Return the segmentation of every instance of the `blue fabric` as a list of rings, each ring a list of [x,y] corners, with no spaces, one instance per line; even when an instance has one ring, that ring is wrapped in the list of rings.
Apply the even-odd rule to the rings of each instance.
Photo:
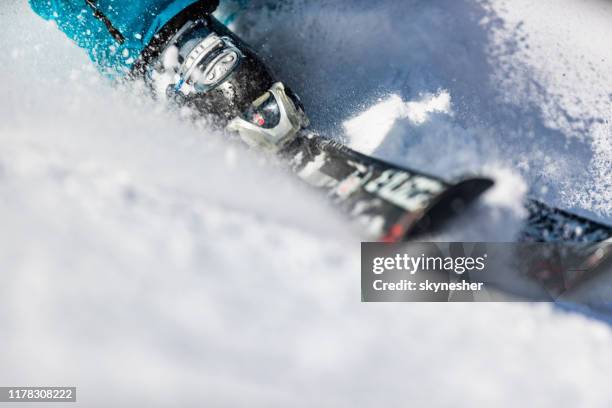
[[[103,71],[113,74],[123,74],[128,73],[135,61],[159,29],[183,9],[196,2],[198,0],[94,0],[95,5],[110,21],[115,28],[121,33],[125,40],[122,44],[113,37],[104,23],[99,19],[95,17],[92,8],[83,0],[29,0],[32,8],[35,12],[45,19],[55,21],[58,27],[70,38],[87,51],[90,57]]]

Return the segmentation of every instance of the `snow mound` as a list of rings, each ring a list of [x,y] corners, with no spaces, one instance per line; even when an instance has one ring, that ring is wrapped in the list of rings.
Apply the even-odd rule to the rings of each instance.
[[[399,95],[391,95],[355,117],[346,121],[343,126],[348,137],[350,147],[365,154],[372,154],[386,137],[399,119],[406,119],[416,126],[421,125],[428,121],[432,113],[444,113],[451,116],[451,99],[448,91],[441,91],[436,95],[427,95],[416,101],[404,102]]]

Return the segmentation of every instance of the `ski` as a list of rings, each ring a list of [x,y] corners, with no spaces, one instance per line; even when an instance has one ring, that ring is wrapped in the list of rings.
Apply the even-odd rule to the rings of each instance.
[[[479,177],[466,177],[453,182],[448,182],[425,173],[401,167],[358,153],[335,141],[323,138],[315,134],[302,132],[289,146],[278,154],[289,160],[292,170],[309,185],[324,191],[332,202],[339,206],[349,217],[362,227],[369,239],[390,242],[396,242],[411,238],[423,233],[433,231],[458,214],[494,184],[491,179]]]
[[[279,155],[289,162],[291,168],[299,178],[314,188],[320,190],[352,220],[362,228],[368,238],[374,241],[395,242],[414,240],[424,233],[434,232],[448,221],[459,215],[467,206],[493,185],[493,180],[481,177],[465,177],[453,182],[449,182],[425,173],[402,167],[356,152],[337,142],[312,133],[302,132]],[[517,241],[524,244],[517,246],[517,251],[527,250],[517,258],[526,260],[529,267],[521,268],[528,279],[537,283],[553,299],[566,295],[586,281],[602,272],[612,260],[612,227],[549,206],[536,200],[531,199],[526,202],[528,216]],[[529,245],[540,242],[539,246]]]
[[[398,166],[357,152],[337,142],[312,133],[301,132],[294,142],[280,152],[280,156],[290,161],[290,165],[299,178],[315,188],[325,191],[331,201],[338,205],[353,219],[363,226],[371,238],[386,241],[401,241],[438,228],[446,221],[456,215],[494,184],[486,177],[466,177],[454,182],[449,182],[437,177],[416,170]],[[612,239],[612,227],[588,219],[547,205],[536,200],[528,199],[525,205],[529,215],[517,240],[523,242],[599,243]]]
[[[570,293],[587,281],[605,272],[609,272],[612,261],[612,227],[547,205],[536,200],[529,200],[526,205],[529,215],[519,238],[520,242],[533,242],[548,243],[547,251],[560,255],[557,259],[573,259],[573,265],[569,266],[567,262],[550,262],[555,256],[546,256],[549,262],[545,267],[535,268],[529,272],[530,277],[541,285],[555,298]]]
[[[557,242],[590,243],[603,242],[612,239],[612,226],[605,225],[588,219],[547,205],[536,200],[528,200],[526,205],[529,215],[525,226],[518,240],[530,242]]]

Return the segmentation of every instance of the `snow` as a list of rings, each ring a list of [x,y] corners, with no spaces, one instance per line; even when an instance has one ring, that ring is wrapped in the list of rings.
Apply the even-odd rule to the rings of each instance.
[[[611,406],[612,333],[608,325],[543,304],[360,304],[359,237],[334,210],[264,159],[225,142],[203,122],[193,125],[182,119],[190,112],[171,112],[132,89],[112,88],[91,69],[84,54],[48,24],[33,16],[24,3],[11,0],[0,5],[2,99],[0,103],[0,328],[0,385],[77,385],[80,406],[515,406]],[[234,23],[303,98],[318,128],[361,147],[371,142],[345,131],[345,124],[358,123],[386,102],[373,120],[384,120],[388,129],[370,145],[376,155],[418,168],[455,176],[471,171],[494,175],[499,186],[445,234],[449,237],[502,240],[512,237],[522,216],[520,202],[528,187],[551,202],[586,211],[610,221],[609,179],[611,111],[608,42],[590,39],[610,37],[612,10],[604,1],[524,1],[355,2],[306,2],[274,8],[260,7]],[[257,27],[246,28],[249,19],[259,19]]]
[[[264,51],[273,67],[301,94],[315,125],[325,132],[367,149],[376,146],[375,154],[385,159],[449,177],[468,172],[482,173],[489,167],[510,169],[528,181],[531,195],[552,204],[607,222],[612,221],[612,190],[609,183],[612,98],[610,28],[611,4],[603,0],[562,0],[561,6],[554,0],[534,2],[454,0],[430,2],[415,0],[398,2],[394,0],[371,2],[360,0],[321,3],[295,0],[292,7],[262,7],[261,13],[249,13],[235,24],[248,40]],[[365,143],[359,135],[345,133],[344,124],[396,94],[404,102],[416,101],[441,92],[449,93],[454,115],[432,114],[425,123],[415,124],[408,118],[396,118],[397,105],[391,103],[376,121],[385,123],[385,141]]]
[[[410,123],[418,126],[428,121],[433,113],[444,113],[448,115],[452,115],[450,96],[448,92],[442,91],[435,95],[426,95],[416,101],[404,102],[399,95],[393,94],[363,112],[359,112],[355,117],[345,121],[343,125],[350,142],[350,147],[365,154],[373,154],[376,149],[386,138],[397,121],[406,118]]]

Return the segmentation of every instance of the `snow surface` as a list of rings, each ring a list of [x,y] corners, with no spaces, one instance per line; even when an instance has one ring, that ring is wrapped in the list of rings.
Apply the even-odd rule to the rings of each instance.
[[[317,196],[297,185],[294,180],[238,146],[229,145],[202,123],[192,124],[139,94],[139,89],[112,88],[91,69],[84,55],[50,25],[32,15],[23,2],[12,0],[0,4],[0,75],[3,85],[0,114],[0,385],[77,384],[81,406],[518,406],[611,406],[612,333],[608,325],[543,304],[360,304],[359,235]],[[256,3],[254,11],[235,20],[236,29],[267,56],[271,64],[301,95],[318,129],[395,162],[454,176],[470,171],[494,174],[499,186],[441,238],[511,239],[523,215],[520,202],[527,189],[554,204],[580,209],[610,222],[610,120],[612,101],[611,52],[612,4],[602,0],[510,1],[478,2],[469,0],[346,2],[298,2],[273,6]],[[388,130],[370,141],[357,125],[375,111]]]

